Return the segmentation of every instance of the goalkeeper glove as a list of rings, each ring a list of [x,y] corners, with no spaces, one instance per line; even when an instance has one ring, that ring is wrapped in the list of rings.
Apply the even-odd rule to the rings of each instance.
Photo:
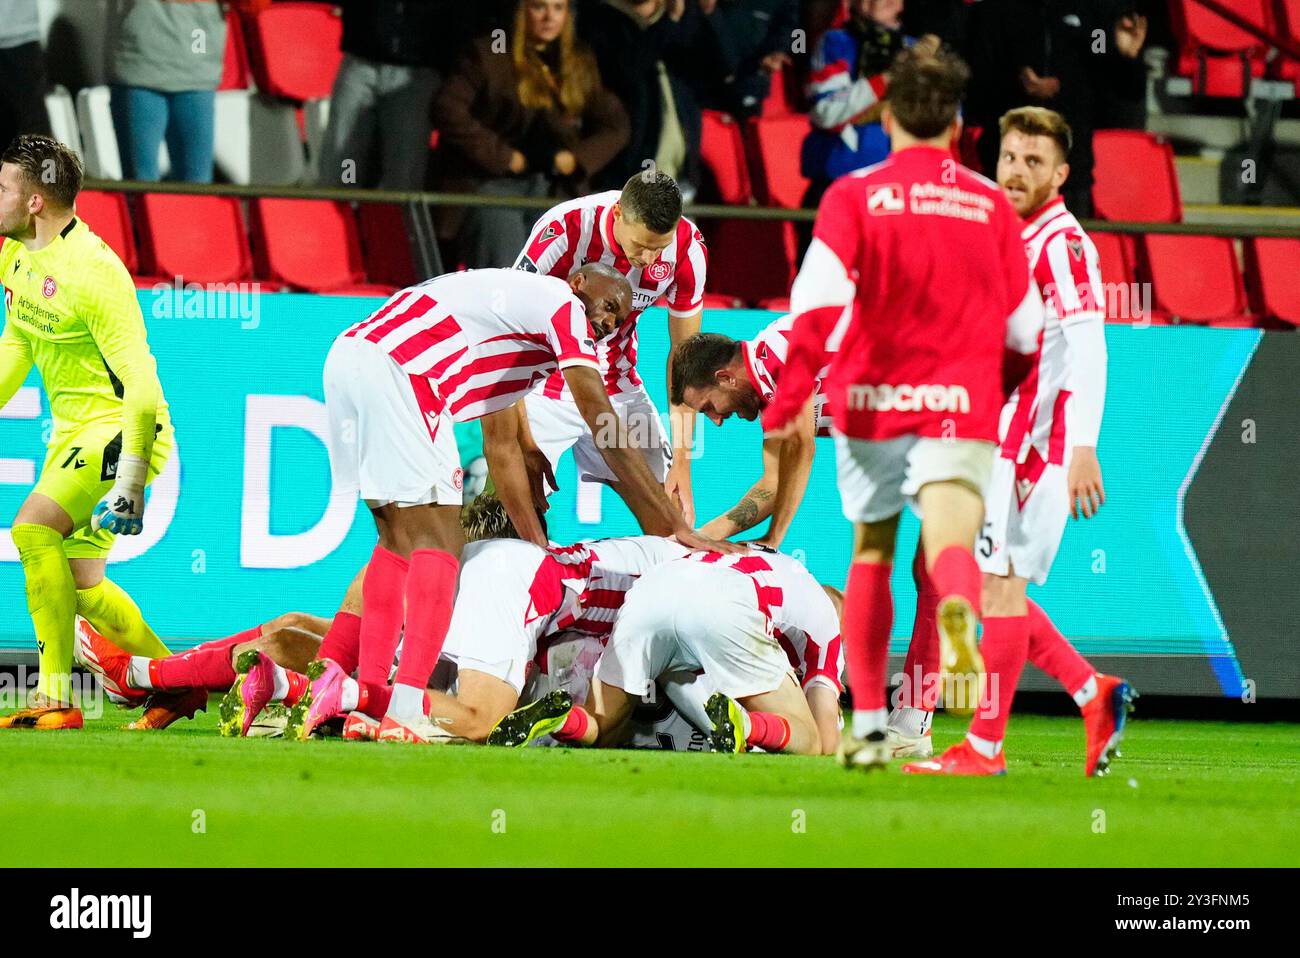
[[[140,457],[122,453],[118,460],[115,483],[106,496],[96,505],[91,518],[92,532],[101,529],[121,535],[137,535],[143,530],[144,494],[148,470],[148,462]]]

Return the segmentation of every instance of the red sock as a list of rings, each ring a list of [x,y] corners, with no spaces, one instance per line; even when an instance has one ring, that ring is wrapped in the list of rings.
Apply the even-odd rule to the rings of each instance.
[[[392,693],[392,686],[386,683],[382,685],[373,685],[359,682],[358,701],[358,710],[376,719],[381,719],[386,713]]]
[[[746,743],[751,747],[760,747],[768,751],[781,751],[789,744],[791,732],[789,723],[783,716],[773,713],[750,711],[748,715],[750,720],[750,730]]]
[[[846,586],[843,635],[854,708],[861,711],[886,708],[885,692],[889,637],[892,624],[893,611],[890,584],[891,566],[855,561],[851,565]]]
[[[360,643],[361,617],[351,613],[340,611],[335,616],[322,641],[318,654],[319,658],[333,660],[346,673],[350,675],[357,669]]]
[[[450,553],[434,549],[413,550],[406,580],[406,623],[401,660],[393,683],[421,689],[426,689],[444,643],[454,604],[459,563]]]
[[[358,678],[360,682],[375,685],[387,685],[395,654],[400,638],[404,615],[403,599],[409,562],[396,554],[378,545],[374,549],[363,583],[363,612],[359,631]]]
[[[934,712],[938,693],[939,647],[936,619],[938,597],[926,568],[924,551],[919,542],[913,564],[913,574],[917,589],[917,606],[913,631],[904,667],[904,678],[900,688],[900,707],[912,707]]]
[[[987,683],[985,696],[970,725],[971,734],[994,743],[1004,739],[1015,691],[1027,657],[1029,624],[1026,616],[1009,617],[988,617],[983,620],[983,634],[980,647],[984,659]]]
[[[288,690],[281,703],[287,707],[291,707],[297,703],[310,685],[310,681],[304,674],[285,669],[288,681]]]
[[[1074,695],[1095,674],[1095,669],[1082,657],[1059,631],[1046,613],[1032,600],[1028,600],[1029,642],[1028,649],[1029,661],[1059,682],[1069,694]]]
[[[968,601],[978,617],[980,610],[982,575],[972,551],[956,546],[948,546],[936,557],[930,570],[930,575],[938,600],[957,594]]]
[[[557,731],[552,734],[554,738],[561,741],[580,741],[587,732],[591,721],[589,715],[583,708],[575,706],[570,711],[563,726]]]
[[[149,681],[155,689],[168,690],[203,688],[213,691],[226,691],[235,681],[235,672],[231,662],[231,648],[233,644],[207,643],[185,653],[149,661]]]

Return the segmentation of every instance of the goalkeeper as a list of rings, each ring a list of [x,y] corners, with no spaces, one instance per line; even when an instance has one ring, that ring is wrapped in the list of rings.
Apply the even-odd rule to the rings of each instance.
[[[142,531],[145,486],[161,471],[173,447],[173,434],[132,279],[119,258],[76,216],[75,203],[82,181],[81,163],[71,150],[47,136],[21,135],[0,156],[0,280],[5,288],[5,326],[0,342],[0,408],[7,404],[35,364],[49,398],[53,427],[40,477],[13,521],[12,536],[22,564],[39,657],[39,680],[26,709],[0,719],[0,728],[80,728],[84,721],[70,694],[75,615],[79,613],[120,647],[134,654],[156,657],[168,654],[129,596],[105,576],[107,558],[116,534],[136,535]]]

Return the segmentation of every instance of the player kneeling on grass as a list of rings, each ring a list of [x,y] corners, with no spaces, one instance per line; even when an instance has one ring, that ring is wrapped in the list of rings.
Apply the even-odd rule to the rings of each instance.
[[[715,750],[741,753],[750,747],[801,754],[820,754],[823,735],[798,682],[780,637],[798,634],[825,651],[828,662],[839,662],[839,620],[830,598],[797,560],[764,548],[751,554],[725,555],[699,551],[645,573],[629,591],[604,654],[596,667],[591,692],[584,707],[575,706],[567,693],[559,690],[504,718],[489,738],[489,745],[519,746],[548,733],[566,743],[610,747],[622,742],[625,724],[639,701],[650,695],[658,678],[670,673],[703,671],[717,690],[705,705]],[[834,723],[824,733],[835,737]]]

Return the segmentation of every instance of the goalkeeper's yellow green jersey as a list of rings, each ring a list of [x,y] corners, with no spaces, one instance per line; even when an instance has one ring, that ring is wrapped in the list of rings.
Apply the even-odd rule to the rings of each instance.
[[[77,217],[44,248],[31,252],[19,241],[6,239],[0,249],[0,279],[5,291],[5,328],[0,340],[0,407],[11,399],[34,363],[48,395],[54,424],[53,446],[59,437],[89,424],[115,419],[121,421],[122,451],[149,459],[156,428],[171,427],[134,284],[120,258]]]

